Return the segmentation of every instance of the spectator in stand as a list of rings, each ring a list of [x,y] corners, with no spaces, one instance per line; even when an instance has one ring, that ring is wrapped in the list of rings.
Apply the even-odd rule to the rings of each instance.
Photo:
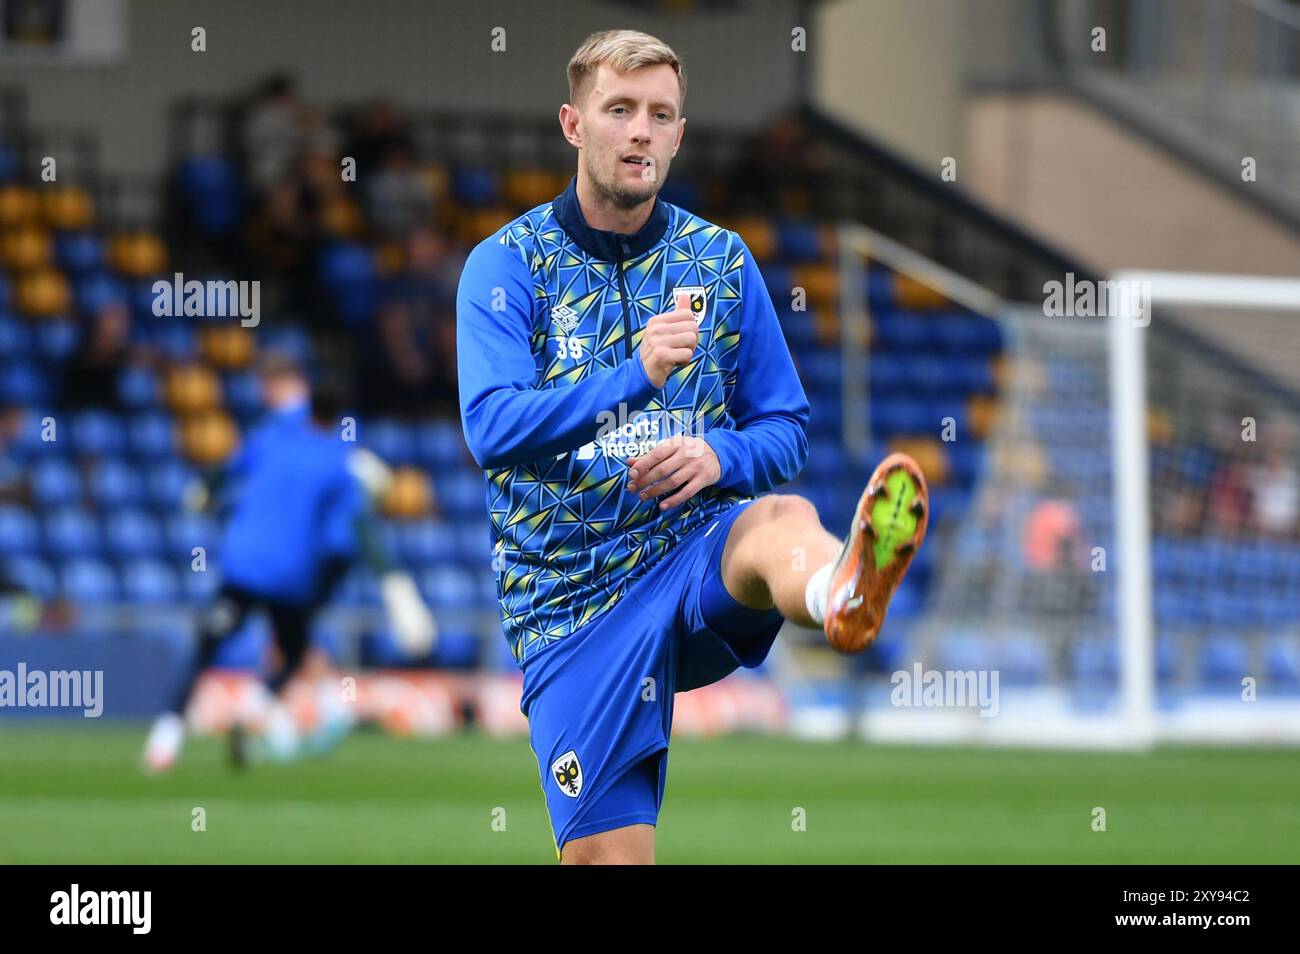
[[[278,73],[267,79],[255,95],[243,122],[240,135],[245,164],[245,180],[254,194],[261,195],[290,176],[300,155],[304,123],[306,119],[305,110],[298,98],[291,77]]]
[[[1249,471],[1248,477],[1254,509],[1253,520],[1259,531],[1269,536],[1284,539],[1294,539],[1300,531],[1300,479],[1291,450],[1292,440],[1289,432],[1281,431],[1265,452],[1263,462]]]
[[[402,413],[423,413],[440,404],[454,405],[457,399],[455,332],[455,276],[448,273],[456,267],[448,239],[425,223],[414,227],[407,238],[407,264],[391,281],[376,319],[376,333],[366,333],[358,343],[360,385],[368,410],[384,410]]]
[[[420,222],[429,219],[433,206],[432,199],[416,168],[412,150],[408,145],[391,145],[383,156],[377,170],[367,175],[358,165],[358,178],[361,183],[367,222],[380,239],[392,240],[407,234]]]
[[[67,364],[63,378],[63,404],[74,407],[116,407],[118,403],[117,387],[118,377],[131,352],[130,340],[131,318],[127,303],[119,294],[104,294],[82,317],[80,324],[80,345]]]

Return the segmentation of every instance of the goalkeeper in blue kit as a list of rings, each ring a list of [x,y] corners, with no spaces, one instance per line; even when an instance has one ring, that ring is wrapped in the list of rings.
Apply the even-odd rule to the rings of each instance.
[[[522,701],[559,854],[563,863],[653,862],[654,830],[665,787],[674,695],[763,662],[784,620],[822,629],[836,649],[856,653],[876,638],[890,599],[925,532],[927,490],[920,471],[906,455],[890,455],[869,479],[845,540],[828,533],[806,498],[768,493],[798,475],[808,456],[809,407],[757,265],[740,236],[657,198],[684,133],[685,74],[676,53],[653,36],[617,29],[591,35],[569,63],[570,102],[559,111],[563,135],[578,151],[578,173],[563,194],[510,222],[473,249],[457,292],[457,340],[462,420],[469,448],[485,471],[503,628],[524,676]]]

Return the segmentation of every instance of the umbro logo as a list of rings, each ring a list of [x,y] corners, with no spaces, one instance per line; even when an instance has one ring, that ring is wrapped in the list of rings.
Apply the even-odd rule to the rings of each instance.
[[[559,305],[551,308],[551,318],[553,322],[560,330],[565,335],[571,334],[581,320],[580,315],[571,307],[564,305]]]

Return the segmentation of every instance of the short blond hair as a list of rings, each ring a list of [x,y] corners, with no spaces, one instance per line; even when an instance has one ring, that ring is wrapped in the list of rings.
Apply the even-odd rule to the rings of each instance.
[[[579,96],[602,63],[619,72],[625,72],[644,67],[665,64],[672,67],[679,81],[679,110],[684,107],[687,80],[684,68],[678,56],[666,43],[651,35],[636,30],[616,29],[592,33],[574,53],[567,68],[571,104],[577,105]]]

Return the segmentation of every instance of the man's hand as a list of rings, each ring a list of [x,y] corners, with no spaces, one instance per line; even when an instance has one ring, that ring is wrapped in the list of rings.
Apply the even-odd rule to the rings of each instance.
[[[698,437],[678,435],[663,441],[647,454],[628,459],[629,471],[628,491],[639,493],[641,499],[646,500],[672,493],[659,506],[662,511],[679,505],[701,490],[716,483],[721,477],[720,461],[708,442]]]
[[[688,364],[693,358],[699,339],[699,326],[688,308],[681,307],[672,311],[651,317],[647,323],[639,349],[640,357],[648,377],[656,387],[662,388],[674,368]]]

